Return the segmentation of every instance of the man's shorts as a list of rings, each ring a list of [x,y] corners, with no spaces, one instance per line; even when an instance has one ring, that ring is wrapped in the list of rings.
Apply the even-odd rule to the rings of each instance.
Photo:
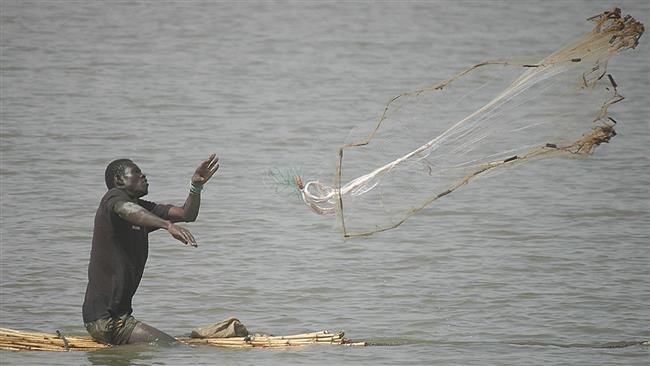
[[[106,344],[117,345],[126,344],[128,341],[132,332],[139,321],[129,314],[124,314],[116,317],[104,319],[100,319],[86,323],[85,324],[86,329],[93,339]]]

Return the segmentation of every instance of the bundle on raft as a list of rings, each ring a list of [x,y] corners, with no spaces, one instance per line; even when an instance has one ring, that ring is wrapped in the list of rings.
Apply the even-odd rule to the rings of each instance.
[[[303,346],[317,344],[326,344],[356,346],[366,346],[366,342],[353,342],[344,337],[344,332],[329,333],[328,331],[281,336],[261,335],[250,335],[243,337],[219,338],[177,338],[181,342],[188,345],[208,345],[233,348],[280,347]],[[112,347],[96,341],[89,336],[67,336],[58,331],[54,333],[31,332],[0,328],[0,349],[15,351],[89,351]]]
[[[344,337],[344,332],[329,333],[328,331],[317,332],[283,336],[257,335],[251,335],[244,337],[220,338],[208,338],[204,339],[188,338],[181,338],[180,341],[189,345],[197,345],[204,344],[225,347],[243,348],[264,347],[277,347],[300,346],[315,344],[329,344],[355,346],[366,346],[367,342],[354,342]]]

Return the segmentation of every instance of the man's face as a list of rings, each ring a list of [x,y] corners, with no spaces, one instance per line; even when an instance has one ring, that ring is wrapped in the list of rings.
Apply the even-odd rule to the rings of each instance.
[[[132,197],[138,198],[144,196],[148,193],[148,187],[149,185],[146,178],[146,175],[143,174],[138,166],[134,164],[134,165],[129,166],[125,169],[125,173],[122,177],[123,184],[122,188]]]

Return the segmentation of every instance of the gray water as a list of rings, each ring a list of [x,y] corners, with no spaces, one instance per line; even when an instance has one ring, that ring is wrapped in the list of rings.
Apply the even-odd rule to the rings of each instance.
[[[618,122],[618,136],[587,159],[557,159],[536,162],[475,183],[443,199],[396,230],[361,239],[343,240],[336,218],[313,215],[296,197],[278,191],[264,176],[270,168],[301,168],[306,177],[332,180],[337,149],[354,127],[372,124],[389,98],[403,91],[434,84],[466,66],[489,59],[520,56],[538,59],[592,28],[584,19],[613,6],[608,1],[450,2],[132,2],[1,1],[1,248],[0,327],[84,335],[81,314],[94,212],[104,191],[103,172],[109,160],[130,156],[149,175],[151,200],[182,205],[194,167],[213,150],[221,157],[221,169],[205,189],[199,221],[187,225],[198,239],[199,248],[185,247],[162,230],[151,235],[150,255],[143,281],[134,300],[134,316],[176,336],[188,334],[191,328],[236,315],[254,332],[286,334],[320,330],[345,330],[348,338],[379,344],[363,348],[319,346],[283,350],[129,346],[105,351],[58,353],[0,353],[0,363],[18,365],[285,364],[460,365],[649,365],[650,351],[647,346],[608,348],[603,346],[650,339],[650,41],[646,34],[638,48],[613,59],[609,67],[626,99],[609,110]],[[650,5],[643,1],[617,1],[617,5],[647,25],[650,21]]]

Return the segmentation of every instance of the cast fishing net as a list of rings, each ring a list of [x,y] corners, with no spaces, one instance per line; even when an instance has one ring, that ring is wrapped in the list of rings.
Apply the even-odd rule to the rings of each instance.
[[[532,160],[561,155],[587,155],[616,135],[614,128],[616,121],[608,115],[608,107],[622,100],[613,77],[606,70],[608,60],[617,53],[636,46],[644,30],[644,26],[630,16],[621,17],[620,9],[616,8],[588,19],[598,23],[592,31],[536,63],[521,63],[504,60],[484,62],[473,66],[436,85],[400,94],[389,102],[372,130],[360,136],[354,136],[339,149],[338,165],[331,185],[316,181],[303,182],[299,175],[294,178],[303,200],[314,212],[321,214],[338,213],[345,237],[365,235],[395,228],[436,200],[453,192],[478,177]]]

